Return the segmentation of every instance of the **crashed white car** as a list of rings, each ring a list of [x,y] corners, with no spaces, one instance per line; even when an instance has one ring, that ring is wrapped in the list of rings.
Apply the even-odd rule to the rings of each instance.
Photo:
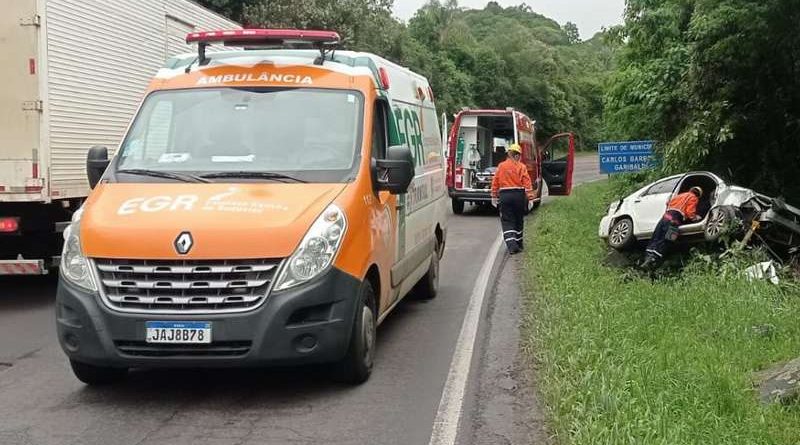
[[[796,248],[800,243],[800,209],[792,207],[779,200],[757,193],[749,189],[728,184],[712,172],[692,172],[662,179],[646,186],[623,199],[611,204],[606,215],[600,221],[599,234],[615,250],[625,250],[650,239],[656,227],[666,210],[669,200],[678,194],[688,191],[691,187],[698,186],[705,190],[697,208],[701,221],[680,226],[681,239],[686,241],[701,240],[712,242],[718,241],[722,236],[734,232],[743,233],[754,221],[758,222],[759,232],[767,240],[786,248]]]

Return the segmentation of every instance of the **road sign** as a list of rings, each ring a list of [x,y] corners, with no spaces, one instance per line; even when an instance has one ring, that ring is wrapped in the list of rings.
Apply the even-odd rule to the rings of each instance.
[[[635,172],[650,168],[654,166],[653,148],[655,141],[630,141],[626,142],[619,142],[599,143],[598,150],[600,165],[600,170],[602,173],[611,174],[631,172]]]

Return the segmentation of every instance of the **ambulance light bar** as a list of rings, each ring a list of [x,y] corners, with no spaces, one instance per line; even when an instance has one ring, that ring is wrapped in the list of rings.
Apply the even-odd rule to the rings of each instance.
[[[241,29],[237,30],[223,30],[191,33],[186,36],[187,44],[198,43],[199,65],[205,65],[208,60],[205,53],[206,47],[211,44],[222,44],[226,46],[255,47],[263,46],[268,47],[280,46],[282,47],[299,44],[309,44],[319,49],[322,53],[322,62],[327,52],[335,49],[342,42],[337,32],[330,31],[287,29]]]
[[[273,45],[295,42],[303,42],[315,44],[337,44],[341,41],[339,34],[332,31],[324,31],[289,29],[242,29],[240,30],[228,30],[201,32],[189,33],[186,38],[187,43],[203,42],[208,44],[215,43],[222,43],[228,46]]]

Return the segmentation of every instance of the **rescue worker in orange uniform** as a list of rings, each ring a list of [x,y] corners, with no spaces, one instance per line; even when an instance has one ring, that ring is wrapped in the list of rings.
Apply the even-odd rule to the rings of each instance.
[[[701,197],[703,196],[703,190],[699,187],[692,187],[689,191],[678,195],[669,201],[666,212],[656,227],[646,251],[646,257],[641,266],[644,269],[655,267],[662,261],[667,252],[668,247],[673,240],[668,237],[671,228],[677,228],[682,225],[691,222],[695,222],[701,218],[697,213],[697,206]]]
[[[512,144],[507,151],[508,158],[499,164],[493,178],[491,194],[493,205],[499,208],[504,239],[510,254],[516,254],[522,251],[524,234],[524,218],[530,203],[534,198],[532,183],[526,166],[521,161],[522,152],[519,144]]]

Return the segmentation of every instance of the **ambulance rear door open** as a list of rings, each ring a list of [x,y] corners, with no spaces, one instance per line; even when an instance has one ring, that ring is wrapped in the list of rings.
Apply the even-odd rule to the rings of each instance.
[[[544,145],[542,153],[543,158],[542,167],[542,174],[543,178],[547,184],[550,195],[565,196],[571,194],[574,167],[575,147],[575,138],[573,133],[563,133],[554,136]]]

